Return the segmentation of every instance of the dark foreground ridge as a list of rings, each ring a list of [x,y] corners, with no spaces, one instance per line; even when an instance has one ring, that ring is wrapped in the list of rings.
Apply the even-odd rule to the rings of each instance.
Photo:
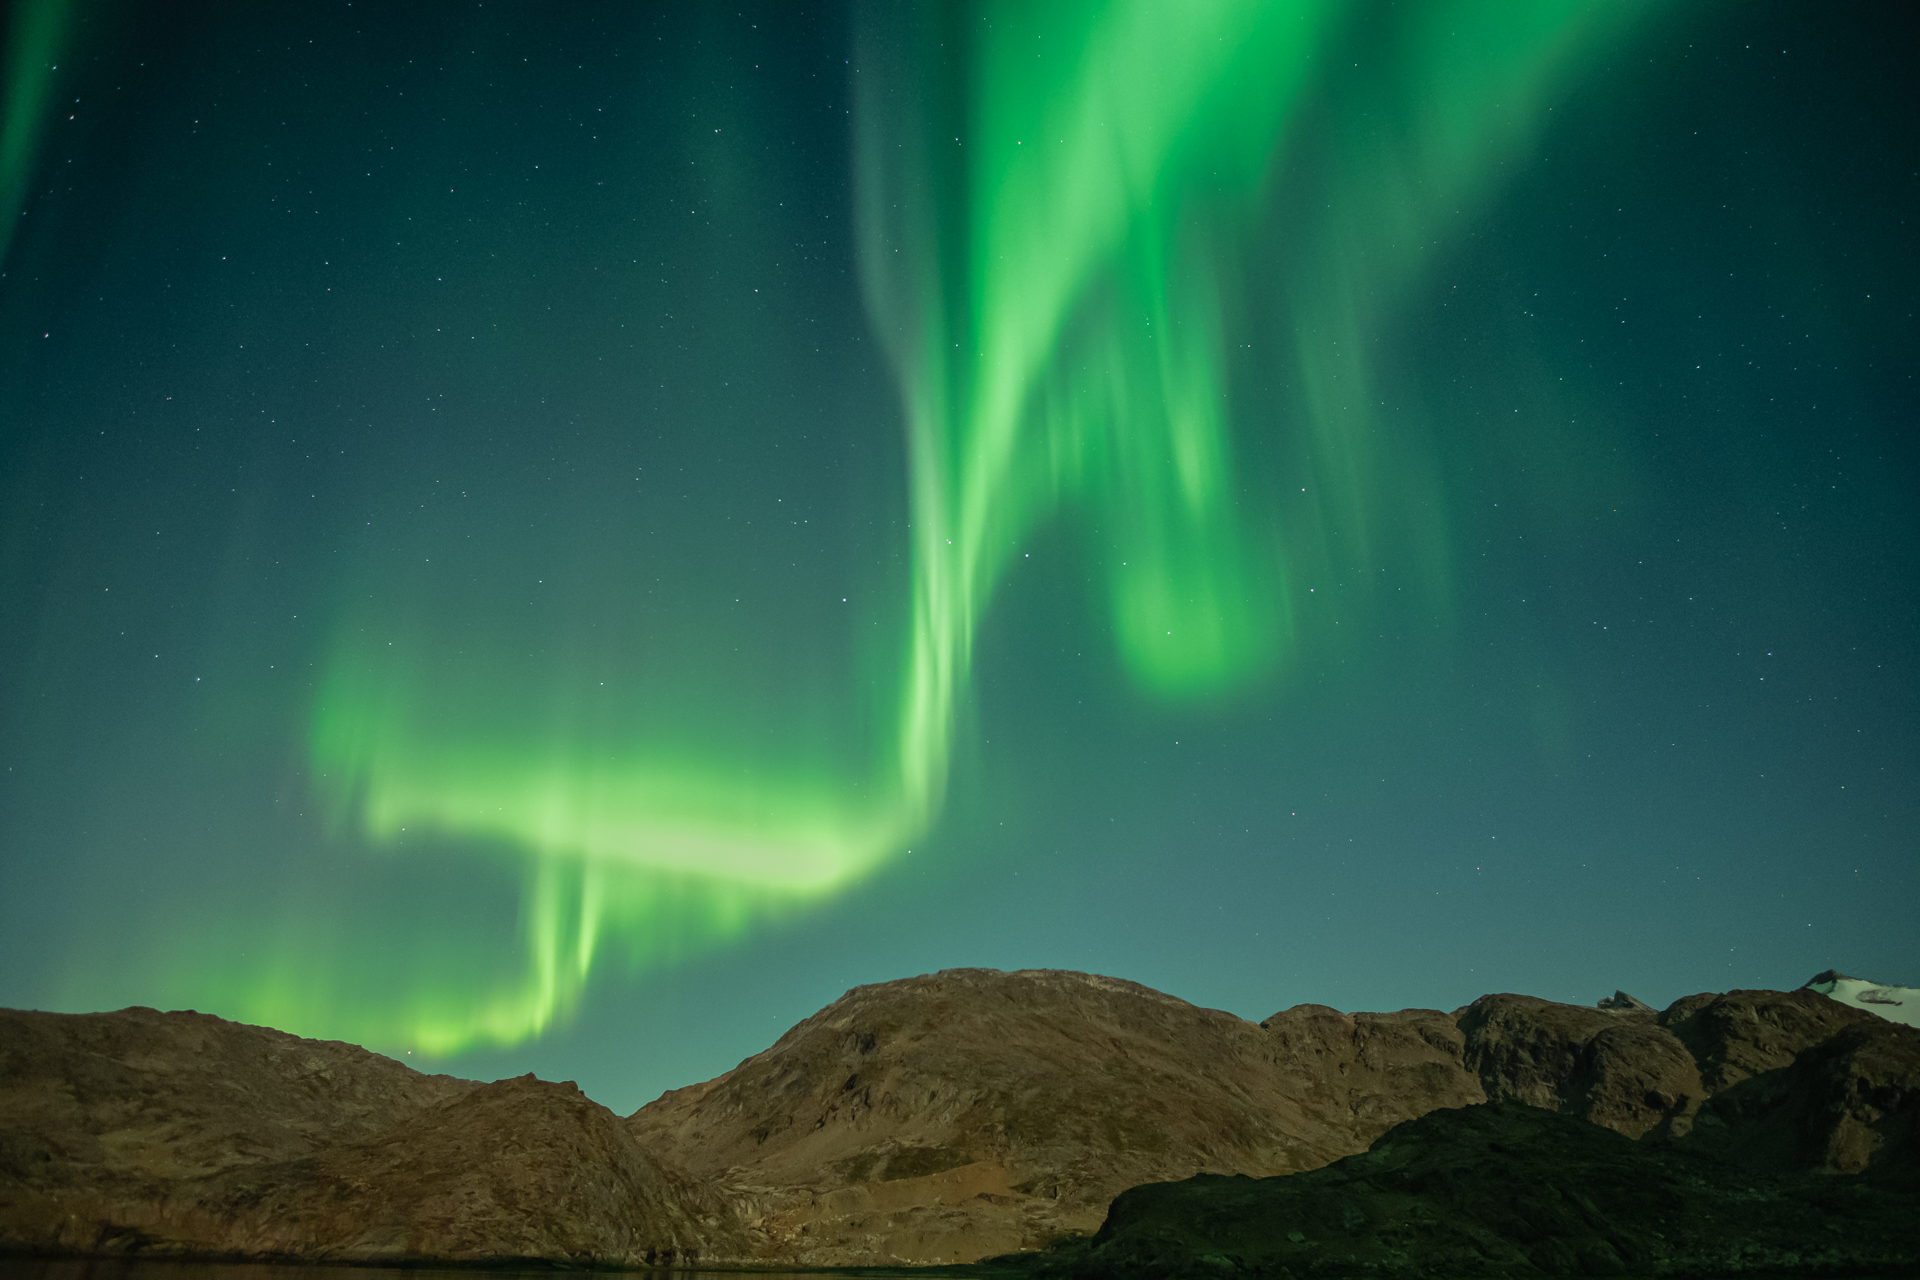
[[[1353,1014],[1302,1004],[1255,1023],[1110,977],[1057,971],[956,970],[853,989],[723,1076],[668,1093],[623,1119],[566,1084],[525,1077],[486,1084],[423,1073],[350,1044],[309,1040],[200,1014],[135,1009],[83,1016],[0,1010],[0,1252],[339,1263],[810,1268],[953,1266],[1011,1254],[1056,1273],[1340,1274],[1342,1268],[1568,1274],[1617,1264],[1660,1275],[1824,1274],[1894,1261],[1919,1272],[1920,1032],[1811,990],[1701,993],[1658,1012],[1621,993],[1588,1008],[1499,993],[1458,1009]]]
[[[1490,1103],[1432,1113],[1391,1130],[1366,1152],[1307,1173],[1262,1179],[1208,1175],[1129,1189],[1116,1199],[1099,1234],[1048,1251],[989,1260],[989,1268],[1033,1280],[1157,1280],[1161,1277],[1415,1277],[1861,1275],[1910,1274],[1920,1253],[1920,1188],[1911,1172],[1842,1177],[1807,1174],[1756,1176],[1717,1156],[1669,1143],[1637,1143],[1604,1127],[1517,1103]]]

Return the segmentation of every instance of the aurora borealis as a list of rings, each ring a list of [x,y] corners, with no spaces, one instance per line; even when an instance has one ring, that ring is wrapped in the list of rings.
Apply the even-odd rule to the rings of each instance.
[[[1829,23],[1766,5],[1300,1],[568,11],[470,5],[209,12],[170,26],[125,7],[36,2],[8,13],[0,253],[0,788],[0,1001],[47,1008],[190,1007],[484,1071],[542,1069],[623,1103],[722,1069],[849,985],[959,964],[1092,968],[1257,1018],[1292,1002],[1455,1005],[1493,988],[1575,999],[1796,983],[1823,967],[1911,979],[1916,839],[1913,130],[1900,124],[1907,29],[1870,8]]]

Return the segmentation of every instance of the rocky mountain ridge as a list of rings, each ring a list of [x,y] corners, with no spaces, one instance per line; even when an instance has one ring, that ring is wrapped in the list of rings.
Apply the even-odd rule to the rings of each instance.
[[[649,1149],[726,1189],[767,1257],[814,1266],[952,1262],[1031,1249],[1099,1227],[1114,1196],[1131,1186],[1218,1173],[1265,1177],[1311,1170],[1362,1151],[1392,1127],[1439,1109],[1506,1100],[1587,1120],[1632,1137],[1726,1152],[1760,1169],[1855,1173],[1912,1145],[1920,1092],[1920,1037],[1811,992],[1737,992],[1690,997],[1659,1013],[1626,1005],[1588,1009],[1516,995],[1489,995],[1454,1013],[1426,1010],[1347,1015],[1321,1005],[1298,1005],[1256,1024],[1116,980],[1054,971],[961,970],[855,989],[731,1072],[643,1107],[628,1123]]]
[[[307,1260],[492,1262],[518,1258],[618,1264],[673,1261],[695,1251],[743,1254],[748,1244],[719,1198],[639,1148],[618,1118],[572,1086],[522,1077],[487,1084],[424,1074],[353,1045],[303,1039],[202,1014],[137,1008],[83,1016],[0,1010],[0,1250],[57,1253]]]
[[[530,1259],[610,1265],[716,1262],[826,1266],[958,1263],[1042,1248],[1099,1229],[1120,1191],[1205,1174],[1263,1177],[1316,1170],[1365,1151],[1397,1124],[1490,1100],[1543,1110],[1766,1174],[1811,1171],[1846,1177],[1916,1161],[1920,1033],[1809,991],[1703,993],[1656,1013],[1628,998],[1588,1009],[1514,995],[1487,995],[1460,1010],[1354,1014],[1302,1004],[1255,1024],[1117,979],[1058,971],[958,970],[854,989],[724,1076],[669,1093],[622,1121],[568,1086],[526,1078],[487,1085],[423,1075],[350,1045],[309,1041],[196,1014],[0,1014],[0,1249],[380,1262]]]
[[[1910,1174],[1828,1177],[1806,1172],[1762,1176],[1685,1143],[1634,1141],[1602,1126],[1518,1102],[1435,1111],[1392,1129],[1363,1153],[1302,1174],[1260,1179],[1209,1175],[1131,1188],[1116,1198],[1098,1234],[1048,1250],[997,1260],[988,1268],[1010,1280],[1165,1280],[1196,1276],[1365,1276],[1373,1280],[1476,1280],[1563,1275],[1712,1276],[1889,1276],[1910,1274],[1920,1247],[1920,1188]]]

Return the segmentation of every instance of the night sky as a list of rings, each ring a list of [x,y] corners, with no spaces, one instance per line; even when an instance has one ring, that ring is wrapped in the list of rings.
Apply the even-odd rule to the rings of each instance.
[[[849,987],[960,965],[1101,971],[1255,1019],[1305,1000],[1352,1010],[1457,1005],[1498,990],[1589,1004],[1620,987],[1658,1006],[1695,991],[1796,986],[1821,969],[1920,984],[1920,324],[1920,40],[1907,6],[1214,0],[900,5],[131,5],[31,0],[6,10],[0,197],[0,1005],[66,1010],[185,1007],[369,1046],[439,1071],[569,1078],[620,1111],[731,1066]]]

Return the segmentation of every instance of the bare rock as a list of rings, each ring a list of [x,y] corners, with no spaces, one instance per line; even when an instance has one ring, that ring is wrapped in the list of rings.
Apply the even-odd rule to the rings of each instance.
[[[1687,996],[1657,1016],[1635,1008],[1587,1009],[1514,995],[1486,995],[1462,1011],[1457,1022],[1466,1040],[1464,1059],[1491,1100],[1509,1100],[1580,1117],[1635,1138],[1687,1138],[1771,1172],[1802,1168],[1851,1173],[1898,1154],[1910,1140],[1913,1088],[1920,1088],[1920,1059],[1910,1057],[1916,1031],[1804,989],[1796,992],[1744,991]]]
[[[53,1163],[75,1178],[169,1179],[210,1174],[230,1167],[306,1157],[325,1146],[368,1138],[426,1109],[453,1100],[477,1087],[474,1082],[421,1073],[352,1044],[310,1040],[192,1012],[161,1013],[145,1007],[78,1016],[0,1009],[0,1174]]]
[[[1683,998],[1660,1015],[1659,1022],[1684,1044],[1698,1064],[1703,1082],[1711,1092],[1721,1091],[1749,1077],[1789,1067],[1800,1053],[1837,1034],[1844,1027],[1863,1024],[1871,1015],[1806,989],[1796,991],[1738,990],[1722,994],[1709,993]]]
[[[1465,1060],[1491,1101],[1512,1101],[1580,1117],[1635,1138],[1657,1131],[1683,1131],[1708,1092],[1685,1045],[1651,1014],[1633,1010],[1602,1010],[1555,1003],[1519,995],[1488,995],[1462,1010],[1457,1023],[1466,1040]]]
[[[350,1045],[316,1042],[194,1014],[0,1014],[0,1248],[322,1261],[501,1262],[626,1266],[719,1262],[842,1266],[956,1263],[1039,1249],[1094,1230],[1124,1188],[1205,1176],[1302,1174],[1354,1155],[1410,1120],[1492,1100],[1768,1178],[1920,1179],[1920,1031],[1809,991],[1690,996],[1657,1015],[1625,997],[1584,1008],[1515,995],[1488,995],[1461,1010],[1350,1014],[1299,1004],[1256,1024],[1116,979],[1054,971],[958,970],[853,990],[723,1077],[669,1093],[622,1121],[566,1085],[526,1078],[487,1085],[426,1075]]]
[[[1803,989],[1817,987],[1842,981],[1862,981],[1852,976],[1844,974],[1836,970],[1828,969],[1817,974],[1803,985]]]
[[[642,1143],[729,1188],[760,1237],[760,1256],[809,1265],[867,1265],[968,1261],[1095,1229],[1115,1193],[1137,1183],[1207,1171],[1275,1174],[1316,1167],[1355,1150],[1402,1118],[1439,1104],[1479,1099],[1478,1090],[1459,1065],[1461,1036],[1437,1010],[1351,1017],[1315,1005],[1289,1010],[1258,1026],[1124,981],[1061,971],[958,970],[853,990],[723,1077],[665,1095],[630,1118]]]
[[[1737,1161],[1743,1167],[1771,1172],[1810,1169],[1841,1175],[1873,1170],[1920,1170],[1920,1030],[1861,1014],[1832,1035],[1800,1050],[1786,1065],[1747,1074],[1714,1095],[1701,1111],[1688,1142]]]
[[[485,1085],[422,1074],[353,1046],[310,1041],[200,1015],[133,1010],[99,1015],[1,1014],[0,1103],[0,1247],[68,1252],[344,1261],[490,1261],[517,1259],[624,1265],[675,1262],[742,1250],[726,1203],[642,1150],[619,1119],[569,1085],[524,1078]]]
[[[1596,1007],[1611,1011],[1635,1011],[1649,1013],[1656,1012],[1652,1007],[1623,991],[1617,989],[1613,995],[1599,1000]]]
[[[335,1260],[403,1260],[423,1257],[468,1262],[522,1259],[605,1265],[691,1261],[713,1251],[730,1252],[728,1213],[715,1195],[666,1170],[639,1147],[614,1114],[585,1097],[571,1082],[554,1084],[528,1076],[489,1084],[368,1142],[329,1149],[317,1157],[260,1171],[230,1172],[207,1189],[201,1219],[213,1228],[209,1242],[237,1241],[248,1254]]]
[[[1412,1009],[1391,1013],[1344,1014],[1322,1005],[1299,1005],[1270,1017],[1260,1024],[1273,1042],[1273,1062],[1290,1088],[1319,1113],[1343,1123],[1350,1132],[1349,1149],[1358,1150],[1391,1127],[1430,1110],[1485,1101],[1485,1091],[1463,1063],[1466,1041],[1453,1016],[1434,1010]]]
[[[1647,1141],[1688,1141],[1765,1170],[1853,1171],[1889,1161],[1911,1146],[1917,1072],[1896,1043],[1903,1031],[1810,994],[1744,992],[1687,998],[1662,1015],[1632,1004],[1590,1009],[1515,995],[1488,995],[1452,1015],[1430,1010],[1348,1015],[1322,1005],[1297,1005],[1254,1026],[1132,984],[1083,974],[962,970],[855,990],[731,1073],[649,1104],[630,1121],[647,1146],[723,1186],[754,1233],[754,1256],[816,1266],[956,1262],[1035,1248],[1091,1227],[1105,1201],[1124,1186],[1203,1172],[1263,1176],[1308,1170],[1361,1150],[1393,1126],[1423,1114],[1492,1099],[1552,1111]],[[1857,1044],[1838,1034],[1871,1021]]]
[[[1174,1277],[1256,1275],[1367,1276],[1376,1280],[1597,1275],[1804,1276],[1907,1274],[1920,1259],[1920,1186],[1910,1179],[1796,1174],[1765,1178],[1683,1143],[1639,1142],[1569,1116],[1510,1102],[1432,1112],[1389,1131],[1365,1153],[1292,1177],[1260,1179],[1207,1176],[1134,1188],[1118,1197],[1097,1236],[1041,1254],[993,1260],[987,1270],[1044,1280],[1170,1280]]]

